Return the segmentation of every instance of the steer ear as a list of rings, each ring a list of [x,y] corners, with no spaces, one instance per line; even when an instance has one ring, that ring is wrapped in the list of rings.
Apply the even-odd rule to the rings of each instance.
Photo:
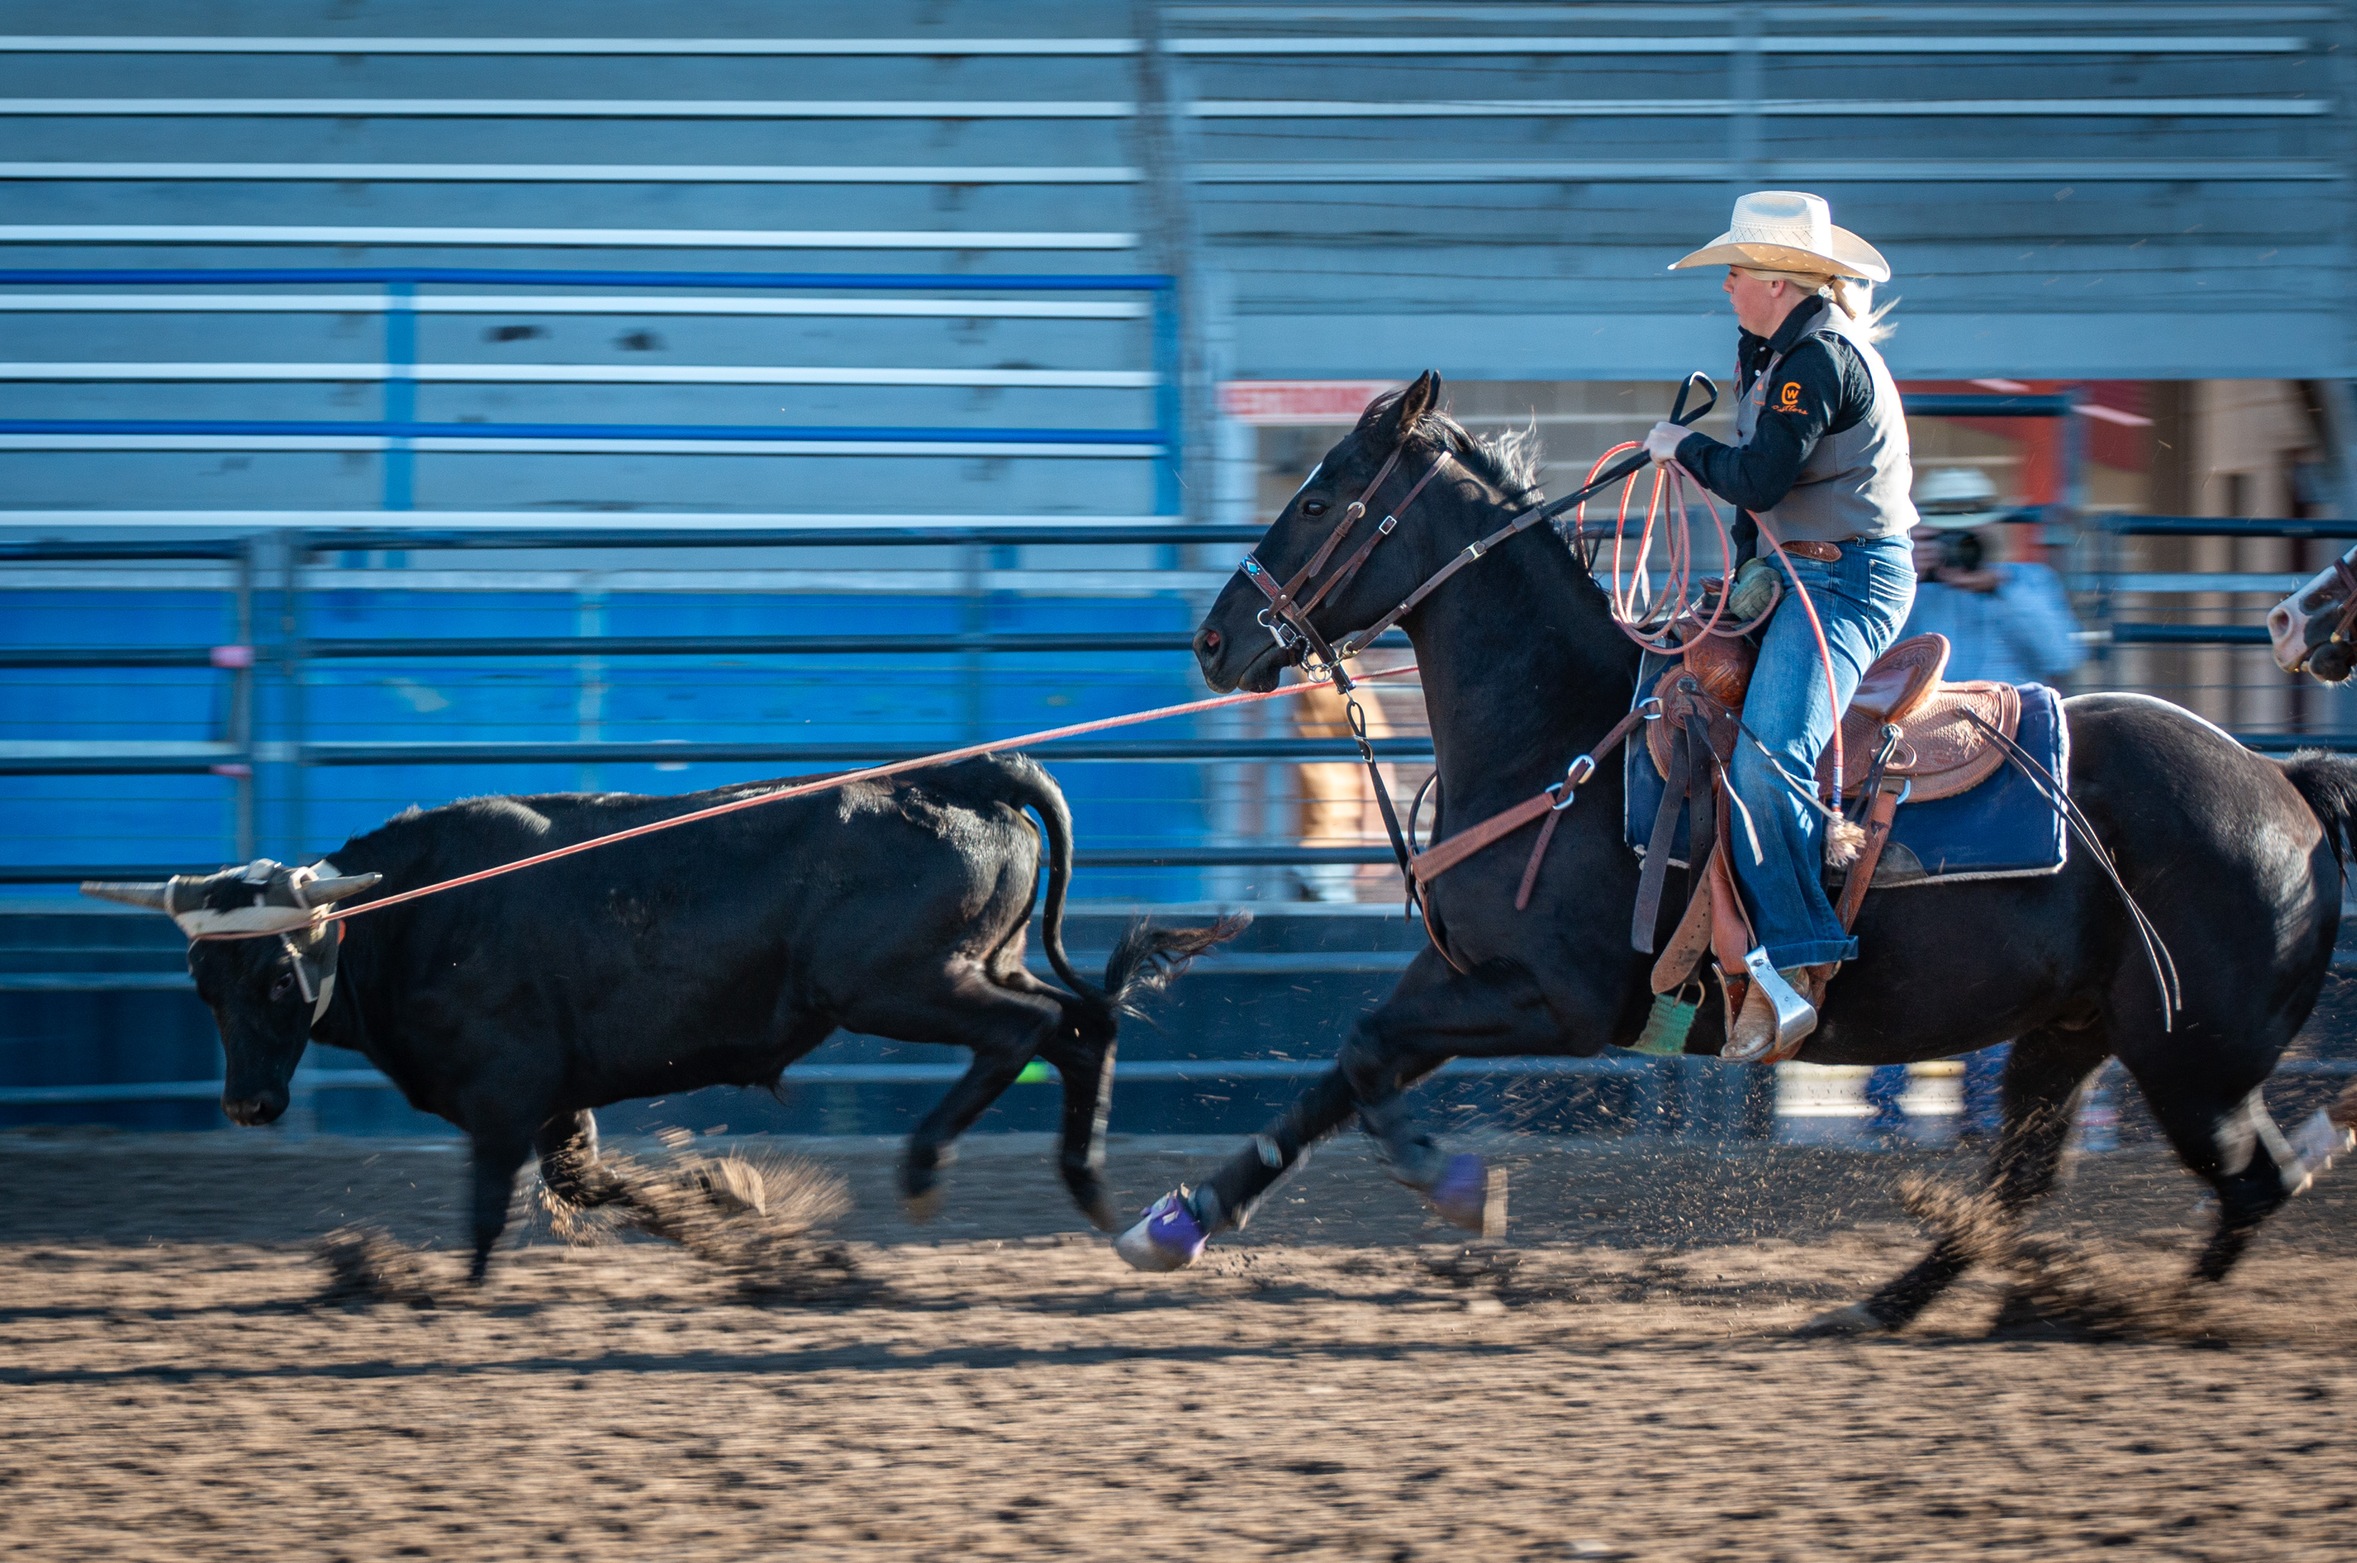
[[[80,893],[93,898],[105,899],[171,914],[174,909],[171,903],[171,883],[167,882],[82,882],[79,887]]]
[[[385,877],[380,873],[368,872],[359,874],[325,877],[306,882],[302,887],[302,894],[311,907],[326,906],[373,888]]]

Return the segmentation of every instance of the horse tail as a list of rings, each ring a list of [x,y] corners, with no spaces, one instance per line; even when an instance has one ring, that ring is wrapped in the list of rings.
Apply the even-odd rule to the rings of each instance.
[[[2357,763],[2327,751],[2311,750],[2297,752],[2282,765],[2286,776],[2324,827],[2337,859],[2346,872],[2353,850],[2357,850]]]
[[[1010,801],[1037,814],[1047,853],[1048,882],[1042,912],[1042,946],[1051,967],[1094,1019],[1109,1032],[1121,1013],[1134,1013],[1137,1000],[1167,987],[1195,957],[1241,933],[1252,921],[1249,913],[1229,914],[1202,928],[1164,928],[1142,919],[1131,922],[1117,941],[1108,961],[1101,986],[1084,978],[1073,968],[1064,945],[1063,919],[1074,867],[1073,830],[1069,805],[1053,776],[1026,755],[996,756]]]

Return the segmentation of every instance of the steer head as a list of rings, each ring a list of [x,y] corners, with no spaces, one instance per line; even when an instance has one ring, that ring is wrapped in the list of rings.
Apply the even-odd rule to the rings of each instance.
[[[2286,672],[2307,672],[2327,684],[2347,681],[2357,661],[2357,647],[2351,644],[2357,627],[2357,549],[2353,549],[2269,612],[2267,626],[2275,660]]]
[[[330,907],[379,883],[379,873],[341,874],[329,863],[294,867],[264,859],[206,876],[178,876],[160,883],[85,882],[83,894],[144,907],[170,915],[190,940],[188,963],[200,996],[212,1012],[224,1044],[226,1066],[222,1103],[226,1115],[241,1125],[269,1124],[289,1105],[289,1080],[333,989],[341,925],[326,921]]]

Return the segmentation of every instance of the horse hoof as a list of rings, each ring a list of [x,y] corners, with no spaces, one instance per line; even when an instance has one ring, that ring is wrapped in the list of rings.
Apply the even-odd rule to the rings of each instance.
[[[929,1223],[938,1215],[944,1194],[940,1185],[936,1184],[920,1192],[904,1194],[902,1201],[905,1218],[912,1223],[921,1225]]]
[[[1491,1169],[1479,1155],[1459,1153],[1451,1157],[1426,1195],[1437,1213],[1450,1224],[1479,1233],[1483,1238],[1496,1239],[1504,1237],[1506,1222],[1506,1176],[1502,1169]]]
[[[1114,1248],[1121,1258],[1134,1269],[1153,1272],[1173,1272],[1191,1266],[1201,1255],[1209,1236],[1181,1193],[1171,1192],[1161,1197],[1143,1213],[1141,1219],[1115,1239]]]
[[[1805,1339],[1846,1338],[1888,1332],[1892,1327],[1874,1314],[1863,1304],[1854,1303],[1819,1315],[1798,1328],[1794,1333],[1796,1338]]]

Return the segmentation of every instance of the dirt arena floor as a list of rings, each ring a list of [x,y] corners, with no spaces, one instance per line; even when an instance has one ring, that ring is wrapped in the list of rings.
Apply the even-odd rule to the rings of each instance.
[[[836,1225],[857,1273],[816,1302],[750,1302],[709,1262],[648,1240],[569,1248],[536,1218],[477,1293],[456,1283],[462,1157],[451,1148],[261,1134],[173,1137],[0,1135],[0,1551],[23,1558],[575,1559],[840,1557],[1544,1559],[2357,1558],[2357,1169],[2343,1168],[2282,1216],[2222,1300],[2197,1314],[2165,1305],[2201,1219],[2194,1184],[2152,1151],[2087,1159],[2050,1224],[2119,1305],[2104,1329],[1997,1322],[1999,1287],[1975,1280],[1898,1338],[1797,1342],[1790,1328],[1890,1273],[1919,1243],[1893,1192],[1902,1173],[1956,1174],[1959,1157],[1514,1140],[1498,1147],[1513,1176],[1514,1234],[1500,1250],[1447,1243],[1351,1144],[1325,1154],[1201,1272],[1132,1276],[1062,1206],[1041,1140],[1005,1135],[970,1145],[933,1227],[904,1226],[890,1196],[891,1146],[865,1140],[797,1146],[847,1178],[856,1204]],[[360,1220],[427,1248],[403,1299],[323,1299],[322,1234]],[[1114,1147],[1119,1184],[1142,1198],[1222,1147],[1133,1140]]]

